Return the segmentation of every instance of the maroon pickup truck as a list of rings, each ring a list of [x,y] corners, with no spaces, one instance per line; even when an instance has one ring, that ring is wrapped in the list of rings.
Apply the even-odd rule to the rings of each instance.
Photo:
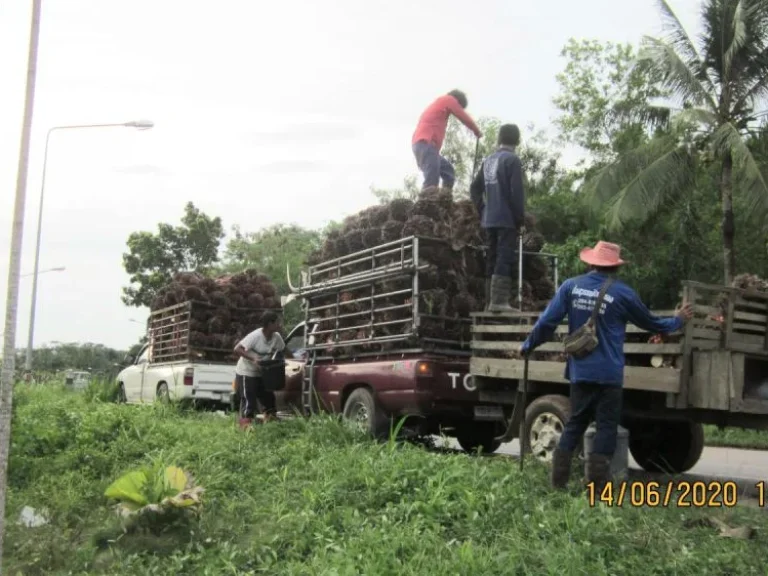
[[[345,420],[356,423],[376,437],[386,437],[402,417],[407,417],[404,428],[416,435],[442,434],[456,438],[463,450],[474,452],[479,448],[484,452],[493,452],[501,445],[495,438],[503,433],[503,413],[497,405],[481,405],[469,371],[469,357],[443,355],[429,352],[415,353],[383,353],[367,356],[359,355],[351,359],[321,360],[315,362],[313,384],[317,405],[324,411],[340,414]],[[286,384],[283,390],[276,392],[278,410],[303,409],[302,393],[307,377],[309,354],[304,350],[306,325],[303,321],[291,331],[286,340]]]

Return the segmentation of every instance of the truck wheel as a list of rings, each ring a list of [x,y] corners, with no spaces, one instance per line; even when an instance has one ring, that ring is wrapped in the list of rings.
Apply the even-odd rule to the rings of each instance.
[[[124,385],[123,383],[119,383],[118,388],[116,402],[121,404],[127,402],[127,398]]]
[[[501,436],[504,432],[503,426],[496,422],[470,422],[458,428],[456,439],[459,444],[464,451],[471,454],[476,453],[479,447],[481,453],[486,454],[494,453],[501,446],[501,442],[495,439],[497,436]]]
[[[157,400],[162,403],[166,404],[170,402],[170,396],[168,387],[165,382],[160,382],[157,388],[156,395]]]
[[[632,423],[629,429],[629,448],[632,456],[641,468],[649,472],[659,472],[677,474],[685,472],[694,467],[701,457],[704,446],[704,433],[702,424],[688,421],[640,420]]]
[[[553,453],[571,413],[569,397],[554,394],[539,397],[529,404],[526,410],[524,430],[527,438],[526,453],[532,453],[534,457],[545,462],[551,462]]]
[[[387,436],[389,431],[388,419],[377,405],[371,392],[365,388],[358,388],[351,393],[344,405],[342,417],[345,422],[376,438],[382,438]]]

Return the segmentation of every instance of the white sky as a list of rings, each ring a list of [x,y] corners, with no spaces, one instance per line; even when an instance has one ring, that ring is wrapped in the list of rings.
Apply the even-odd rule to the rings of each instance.
[[[565,64],[558,54],[569,37],[638,42],[642,34],[659,34],[661,22],[653,0],[552,0],[533,4],[499,0],[477,0],[474,5],[458,0],[295,0],[283,3],[260,0],[44,0],[21,274],[32,272],[45,133],[52,126],[151,119],[157,127],[142,132],[124,128],[55,132],[50,144],[40,268],[66,266],[66,270],[39,276],[35,343],[90,341],[125,349],[140,337],[147,311],[124,307],[119,296],[128,279],[121,265],[126,239],[135,230],[155,230],[158,222],[178,223],[185,203],[190,200],[210,215],[220,215],[227,230],[236,223],[249,232],[281,221],[316,227],[372,204],[369,186],[394,187],[416,170],[409,141],[420,111],[435,97],[457,86],[468,93],[470,114],[547,128],[554,114],[555,76]],[[5,301],[14,192],[23,107],[31,0],[0,1],[0,290]],[[32,277],[21,280],[17,348],[26,346]],[[698,1],[673,0],[673,6],[689,30],[696,29]]]

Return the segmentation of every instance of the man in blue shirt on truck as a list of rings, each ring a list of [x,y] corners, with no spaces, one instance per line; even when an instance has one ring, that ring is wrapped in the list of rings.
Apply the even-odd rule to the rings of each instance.
[[[652,314],[632,288],[614,277],[624,261],[620,258],[620,245],[599,241],[594,248],[583,248],[579,258],[591,267],[589,273],[565,281],[536,323],[530,334],[521,347],[521,353],[528,355],[540,344],[549,339],[564,317],[568,316],[568,329],[571,334],[590,320],[597,298],[606,280],[611,279],[598,314],[595,329],[598,345],[587,355],[579,358],[567,357],[565,378],[571,382],[570,391],[571,414],[552,457],[551,483],[554,488],[565,488],[569,479],[572,456],[589,424],[594,418],[596,426],[593,450],[587,457],[585,472],[587,483],[594,482],[598,490],[610,479],[610,464],[617,445],[617,432],[622,410],[622,392],[625,360],[623,348],[627,321],[651,333],[670,333],[680,330],[693,313],[692,306],[684,303],[673,318],[662,318]]]
[[[520,142],[520,130],[515,124],[505,124],[500,127],[498,135],[498,149],[484,160],[470,187],[470,196],[479,213],[482,227],[486,230],[488,238],[488,250],[486,258],[486,309],[493,312],[506,312],[514,310],[509,304],[512,293],[512,276],[515,269],[515,259],[518,233],[523,234],[525,200],[523,184],[523,172],[520,159],[516,153],[516,149]]]

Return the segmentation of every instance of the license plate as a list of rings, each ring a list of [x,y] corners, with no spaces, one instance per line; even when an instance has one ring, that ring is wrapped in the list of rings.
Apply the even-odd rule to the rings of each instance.
[[[490,420],[492,421],[505,419],[502,407],[498,406],[474,406],[474,418],[477,420]]]

